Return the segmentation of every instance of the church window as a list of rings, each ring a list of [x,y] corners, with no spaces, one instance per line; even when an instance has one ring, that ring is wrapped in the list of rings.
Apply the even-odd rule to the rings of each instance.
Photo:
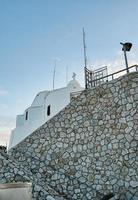
[[[50,116],[50,107],[51,109],[50,105],[48,105],[47,110],[47,116]]]
[[[25,120],[28,120],[28,111],[26,111],[25,118]]]

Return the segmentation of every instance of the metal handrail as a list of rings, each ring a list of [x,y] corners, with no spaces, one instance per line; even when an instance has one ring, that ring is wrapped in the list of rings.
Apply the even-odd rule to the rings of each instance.
[[[112,81],[114,79],[114,75],[118,74],[124,71],[127,71],[126,67],[125,69],[123,69],[108,75],[94,80],[90,81],[90,83],[98,81],[102,79],[108,78],[108,77],[112,77]],[[127,69],[136,68],[136,71],[138,71],[138,65],[135,65],[131,66]],[[108,80],[109,79],[107,79],[107,80]]]

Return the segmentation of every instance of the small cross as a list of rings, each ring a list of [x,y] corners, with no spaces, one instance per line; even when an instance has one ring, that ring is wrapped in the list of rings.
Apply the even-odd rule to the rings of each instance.
[[[74,81],[76,77],[76,72],[75,74],[74,71],[72,77]]]

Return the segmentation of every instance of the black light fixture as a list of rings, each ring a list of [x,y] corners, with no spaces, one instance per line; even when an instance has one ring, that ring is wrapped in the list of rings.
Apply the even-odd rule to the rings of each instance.
[[[126,66],[127,73],[129,73],[128,64],[127,58],[126,51],[130,51],[131,47],[132,47],[132,43],[126,42],[128,43],[120,43],[122,46],[123,44],[122,51],[124,51],[124,54]]]

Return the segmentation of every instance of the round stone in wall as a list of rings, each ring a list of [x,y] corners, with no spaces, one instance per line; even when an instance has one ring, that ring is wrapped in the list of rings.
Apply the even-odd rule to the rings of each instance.
[[[56,199],[51,196],[49,194],[46,199],[47,200],[54,200]]]

